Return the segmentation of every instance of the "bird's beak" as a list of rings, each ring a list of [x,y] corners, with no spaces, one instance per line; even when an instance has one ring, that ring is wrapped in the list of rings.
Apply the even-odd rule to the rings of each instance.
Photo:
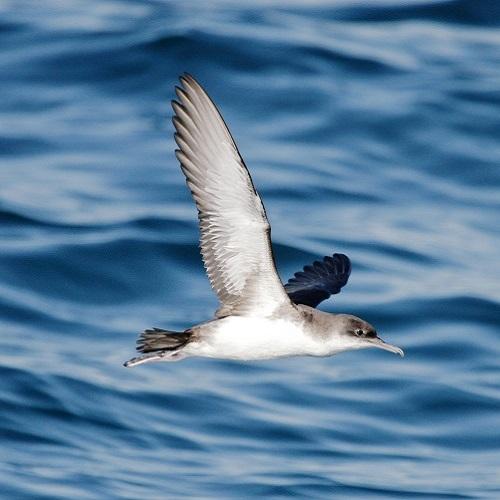
[[[377,337],[373,339],[367,339],[373,347],[376,347],[393,353],[398,354],[402,357],[404,357],[404,351],[400,348],[394,345],[387,343],[381,339]]]

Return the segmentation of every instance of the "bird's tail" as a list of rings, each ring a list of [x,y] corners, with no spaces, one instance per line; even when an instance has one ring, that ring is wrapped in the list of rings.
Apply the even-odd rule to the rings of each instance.
[[[155,361],[172,361],[181,359],[178,352],[190,341],[192,334],[191,330],[187,330],[183,332],[176,332],[153,328],[144,331],[139,337],[136,344],[136,348],[138,352],[143,353],[142,355],[131,359],[124,363],[124,367],[131,367],[148,362]]]

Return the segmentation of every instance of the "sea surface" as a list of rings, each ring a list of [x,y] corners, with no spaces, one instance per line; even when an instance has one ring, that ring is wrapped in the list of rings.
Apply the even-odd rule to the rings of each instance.
[[[0,499],[164,499],[187,498],[500,499],[500,2],[493,0],[252,1],[72,0],[0,1]],[[377,349],[345,353],[332,358],[301,358],[249,363],[196,359],[125,369],[121,364],[133,355],[137,334],[147,327],[182,329],[211,318],[217,305],[199,257],[196,212],[174,154],[171,102],[178,76],[186,70],[199,79],[222,110],[263,198],[272,227],[277,266],[284,281],[313,260],[337,251],[349,255],[354,265],[350,281],[341,294],[320,305],[325,311],[355,313],[374,324],[382,338],[405,349],[405,359]]]

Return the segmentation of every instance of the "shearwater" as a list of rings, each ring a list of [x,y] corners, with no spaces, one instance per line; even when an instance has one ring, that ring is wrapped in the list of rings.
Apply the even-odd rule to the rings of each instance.
[[[298,272],[283,286],[276,270],[270,238],[270,227],[263,204],[229,130],[216,106],[201,86],[192,76],[186,74],[180,78],[182,87],[176,87],[177,101],[173,100],[176,154],[198,210],[201,253],[210,282],[219,300],[219,306],[212,320],[193,326],[182,332],[169,331],[156,328],[144,330],[137,343],[137,350],[142,354],[124,363],[129,367],[152,361],[175,361],[194,356],[239,360],[260,360],[292,356],[329,356],[348,350],[377,347],[403,356],[403,350],[379,338],[373,326],[354,315],[326,313],[315,309],[320,302],[339,292],[349,278],[351,267],[348,257],[342,254],[327,256]]]

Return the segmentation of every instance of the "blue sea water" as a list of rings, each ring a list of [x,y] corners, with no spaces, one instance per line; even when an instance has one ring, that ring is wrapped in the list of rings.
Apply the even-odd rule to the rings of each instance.
[[[73,0],[5,1],[0,7],[0,498],[54,499],[265,498],[500,498],[500,2],[490,0],[252,1]],[[199,258],[196,213],[175,158],[170,105],[177,76],[186,70],[195,75],[218,103],[248,164],[271,221],[277,263],[283,280],[318,257],[336,252],[348,253],[354,265],[351,280],[341,294],[321,306],[324,310],[357,314],[374,324],[383,338],[406,349],[405,359],[377,350],[356,351],[331,358],[301,358],[253,363],[196,359],[124,369],[121,363],[132,356],[137,333],[149,326],[182,329],[211,317],[217,305]]]

